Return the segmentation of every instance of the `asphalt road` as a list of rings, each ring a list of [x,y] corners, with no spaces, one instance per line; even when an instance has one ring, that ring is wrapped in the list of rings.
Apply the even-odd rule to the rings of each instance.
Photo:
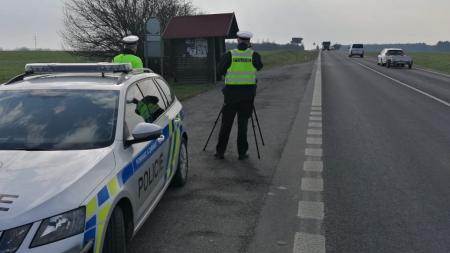
[[[206,152],[201,152],[204,142],[220,109],[222,99],[219,88],[185,102],[190,130],[190,180],[186,188],[169,190],[155,211],[133,241],[132,252],[170,252],[331,253],[450,252],[450,77],[416,69],[386,68],[377,66],[374,59],[349,58],[339,52],[324,52],[317,64],[307,63],[261,73],[256,105],[267,144],[262,150],[263,159],[259,161],[256,157],[251,127],[249,133],[251,159],[244,162],[237,161],[234,129],[225,161],[213,160],[215,137]]]
[[[324,52],[322,59],[323,89],[324,170],[325,234],[327,252],[443,252],[450,252],[450,105],[450,78],[414,69],[389,69],[377,66],[374,59],[350,59],[338,52]]]
[[[233,130],[225,160],[221,161],[213,158],[216,139],[214,135],[206,153],[201,150],[223,102],[222,95],[219,89],[202,94],[183,103],[186,109],[189,135],[190,179],[187,185],[180,189],[169,189],[165,196],[131,244],[133,253],[165,252],[248,252],[251,243],[255,241],[257,226],[270,221],[260,218],[281,156],[305,93],[313,70],[314,63],[305,63],[262,72],[259,76],[258,93],[255,104],[267,146],[261,149],[262,160],[257,159],[251,126],[249,128],[250,159],[243,162],[237,160],[236,141],[236,126]],[[283,244],[283,248],[292,250],[291,246]],[[291,217],[295,218],[296,206]],[[267,243],[276,245],[276,240]]]

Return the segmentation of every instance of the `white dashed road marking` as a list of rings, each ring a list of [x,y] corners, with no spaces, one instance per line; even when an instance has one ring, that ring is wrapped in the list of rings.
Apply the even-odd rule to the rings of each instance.
[[[305,155],[307,156],[318,157],[322,157],[323,153],[323,150],[320,148],[306,148],[305,151]]]
[[[300,201],[299,204],[298,215],[300,218],[307,219],[311,219],[322,220],[324,217],[324,203],[322,202],[308,201]]]
[[[322,130],[318,129],[308,129],[308,130],[307,134],[310,135],[322,135]]]
[[[323,171],[323,162],[321,161],[305,161],[303,166],[303,170],[309,172],[319,172],[319,173]]]
[[[320,137],[307,137],[307,144],[320,145],[322,145],[322,138]]]
[[[322,123],[318,122],[309,122],[308,126],[314,128],[322,128]]]
[[[308,119],[310,119],[310,121],[322,121],[322,117],[316,116],[312,116]]]
[[[323,179],[321,178],[307,178],[303,177],[301,183],[301,190],[306,191],[318,192],[322,192],[323,190]]]
[[[309,119],[306,142],[305,155],[306,160],[303,165],[303,171],[308,172],[308,176],[301,177],[301,196],[307,197],[307,199],[315,199],[311,197],[322,193],[324,189],[324,182],[321,174],[324,168],[322,158],[323,154],[322,143],[323,145],[322,132],[322,90],[321,57],[320,52],[317,62],[317,71],[315,77],[312,106]],[[295,235],[293,253],[326,253],[326,244],[325,237],[316,231],[303,231],[303,233],[297,232]],[[322,226],[324,215],[324,202],[316,201],[310,201],[300,200],[298,206],[298,218],[316,222],[316,227]]]
[[[295,238],[294,244],[294,248],[293,252],[296,253],[324,253],[326,252],[325,245],[325,237],[321,235],[314,234],[300,233],[296,233]]]

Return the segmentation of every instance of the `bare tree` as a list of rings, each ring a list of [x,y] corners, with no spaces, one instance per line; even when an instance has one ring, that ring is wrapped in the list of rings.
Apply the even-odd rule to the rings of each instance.
[[[196,10],[190,1],[174,0],[70,0],[66,2],[64,9],[64,18],[65,30],[61,33],[65,46],[69,47],[78,54],[88,56],[110,57],[120,51],[120,40],[127,35],[137,35],[141,38],[139,48],[139,54],[143,56],[143,41],[145,34],[145,23],[151,17],[157,17],[161,21],[162,29],[164,29],[172,17],[182,15],[190,15],[195,14]]]

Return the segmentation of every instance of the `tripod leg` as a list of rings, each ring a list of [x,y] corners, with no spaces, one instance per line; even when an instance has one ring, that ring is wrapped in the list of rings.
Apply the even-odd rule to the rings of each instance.
[[[223,111],[223,106],[219,113],[216,120],[215,121],[214,125],[205,144],[203,150],[204,151],[206,151],[206,149],[208,145],[214,131],[216,127],[221,115],[222,115]]]
[[[257,113],[255,108],[253,105],[253,112],[255,115],[256,122],[258,127],[259,132],[263,147],[264,145],[265,147],[265,144],[261,129]]]
[[[253,118],[253,114],[251,117],[252,126],[254,135],[254,137],[257,151],[258,159],[261,160],[260,154],[259,147],[258,143],[257,138],[255,127],[254,119]]]

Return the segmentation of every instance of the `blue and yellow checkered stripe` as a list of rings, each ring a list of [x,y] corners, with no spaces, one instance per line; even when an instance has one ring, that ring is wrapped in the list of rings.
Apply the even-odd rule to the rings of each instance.
[[[159,144],[158,142],[153,141],[145,148],[126,166],[101,189],[94,198],[89,201],[86,207],[86,220],[84,238],[84,244],[87,244],[89,241],[94,240],[94,253],[100,253],[101,247],[102,236],[103,236],[108,216],[110,214],[113,201],[125,183],[141,168],[145,161],[149,159],[163,143]],[[171,144],[169,148],[169,155],[166,166],[167,170],[166,176],[166,180],[170,179],[174,172],[177,161],[181,141],[180,141],[182,129],[180,124],[176,124],[173,119],[163,131],[163,133],[166,138],[165,141],[170,140]],[[145,159],[138,162],[136,158],[141,157],[145,154]],[[177,118],[184,117],[178,114]]]

